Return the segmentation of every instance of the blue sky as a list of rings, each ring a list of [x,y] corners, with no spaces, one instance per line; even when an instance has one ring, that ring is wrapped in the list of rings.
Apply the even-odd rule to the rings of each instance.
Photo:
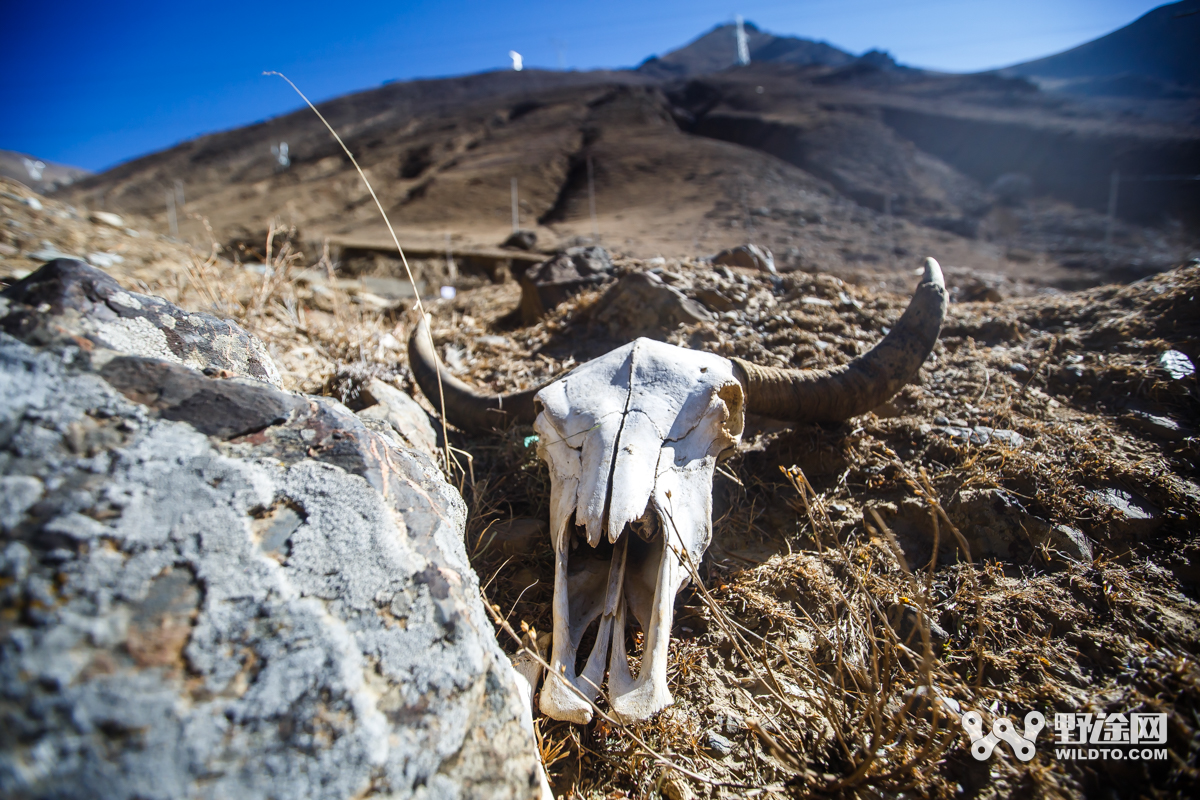
[[[1160,3],[1129,0],[820,0],[742,2],[699,0],[559,2],[316,2],[293,0],[271,4],[214,0],[202,3],[5,1],[2,17],[6,40],[0,51],[0,148],[32,153],[41,158],[97,170],[205,133],[255,122],[297,108],[298,100],[279,79],[260,76],[265,69],[284,71],[315,101],[375,86],[386,80],[454,75],[507,67],[509,49],[522,53],[527,66],[578,69],[631,66],[680,46],[738,13],[769,32],[824,40],[854,53],[885,48],[903,63],[952,71],[971,71],[1001,66],[1061,51],[1125,25]]]

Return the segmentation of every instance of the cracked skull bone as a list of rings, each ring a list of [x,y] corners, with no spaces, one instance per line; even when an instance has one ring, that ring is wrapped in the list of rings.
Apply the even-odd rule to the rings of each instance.
[[[583,366],[537,393],[542,409],[535,422],[540,454],[549,466],[551,477],[551,534],[555,555],[552,669],[540,696],[540,709],[551,717],[585,724],[593,715],[587,699],[597,699],[606,669],[609,673],[608,692],[613,709],[625,718],[643,719],[672,702],[667,683],[667,650],[676,593],[688,582],[688,565],[697,565],[711,538],[712,476],[718,456],[738,443],[743,427],[743,392],[728,359],[640,338]],[[628,613],[638,620],[645,634],[641,667],[637,676],[631,676],[625,649],[625,623]],[[599,617],[597,639],[581,673],[576,674],[576,658],[583,632]],[[612,546],[610,559],[585,554],[605,543]],[[573,537],[581,534],[588,547],[572,549]]]

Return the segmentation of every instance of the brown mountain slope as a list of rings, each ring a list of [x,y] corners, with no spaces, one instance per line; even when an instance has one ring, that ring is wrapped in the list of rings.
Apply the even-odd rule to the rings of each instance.
[[[424,251],[493,249],[511,231],[511,181],[518,181],[521,226],[536,228],[543,250],[594,237],[611,248],[640,257],[700,255],[751,240],[773,248],[785,268],[817,269],[901,284],[895,265],[910,255],[934,252],[950,266],[1009,278],[1019,286],[1074,286],[1151,273],[1190,257],[1199,202],[1194,185],[1137,182],[1148,173],[1200,171],[1200,138],[1192,128],[1117,118],[1041,92],[1024,80],[985,76],[947,76],[899,67],[885,58],[863,58],[844,66],[757,64],[687,81],[659,82],[635,72],[503,72],[386,86],[324,103],[322,109],[360,160],[406,247]],[[179,235],[197,242],[208,240],[199,218],[208,219],[219,242],[259,241],[271,218],[298,227],[317,249],[323,240],[386,248],[390,239],[358,175],[308,110],[238,130],[209,136],[136,160],[62,190],[69,202],[146,216],[167,229],[165,191],[182,182],[187,201]],[[1112,168],[1125,174],[1114,225],[1103,220]],[[292,163],[283,169],[270,151],[287,141]],[[588,162],[592,165],[595,219],[590,218]]]

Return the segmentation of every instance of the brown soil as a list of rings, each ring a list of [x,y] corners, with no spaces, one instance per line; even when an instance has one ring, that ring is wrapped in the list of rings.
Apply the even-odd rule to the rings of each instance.
[[[1200,606],[1200,486],[1198,480],[1200,397],[1195,376],[1173,379],[1158,360],[1170,348],[1200,359],[1200,266],[1182,266],[1135,284],[1003,299],[1019,284],[998,271],[1001,301],[955,303],[933,356],[917,380],[886,405],[840,426],[782,425],[757,418],[716,482],[715,540],[697,574],[701,587],[680,595],[671,653],[672,707],[645,723],[625,729],[600,720],[581,728],[539,719],[542,746],[557,792],[582,797],[741,797],[763,792],[796,796],[1196,796],[1200,750]],[[115,252],[126,260],[109,268],[117,280],[183,305],[234,317],[265,340],[293,389],[331,393],[354,407],[358,382],[372,374],[414,392],[401,349],[412,322],[404,309],[292,251],[285,234],[275,238],[267,271],[254,271],[156,235],[146,219],[127,220],[140,235],[91,223],[82,211],[50,199],[40,211],[4,196],[0,277],[7,282],[38,265],[23,255],[41,242],[72,253]],[[660,333],[672,343],[765,362],[812,368],[844,362],[874,343],[908,301],[869,282],[801,271],[777,277],[700,263],[697,248],[659,263],[619,258],[623,270],[655,269],[690,297],[722,300],[719,321]],[[533,327],[512,327],[519,292],[512,282],[479,285],[430,306],[444,359],[475,385],[506,391],[538,384],[623,341],[591,320],[601,292],[582,294]],[[475,438],[450,432],[461,468],[453,473],[471,508],[467,545],[491,599],[513,621],[547,631],[553,568],[548,540],[518,560],[489,545],[488,526],[514,519],[547,517],[548,476],[523,428]],[[1056,760],[1044,730],[1035,759],[1023,764],[1002,744],[986,765],[973,760],[953,709],[1021,719],[1026,712],[1167,712],[1169,759],[1152,763]],[[918,252],[940,256],[966,241],[919,234],[913,252],[878,268],[910,292]],[[1056,525],[1072,527],[1091,545],[1093,559],[1071,560],[1062,541],[1038,535]],[[813,184],[812,202],[829,213],[864,214]],[[947,280],[963,294],[979,277],[950,267]],[[639,88],[617,98],[636,114],[645,95]],[[765,173],[792,168],[761,156]],[[610,223],[650,225],[638,214],[619,220]],[[819,249],[824,239],[806,234],[798,241]],[[713,745],[713,733],[728,741],[728,753]],[[5,183],[5,192],[27,198],[20,186]]]

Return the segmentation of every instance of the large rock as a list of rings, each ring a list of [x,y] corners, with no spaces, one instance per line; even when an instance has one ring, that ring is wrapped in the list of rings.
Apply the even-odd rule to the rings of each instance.
[[[585,289],[597,286],[611,279],[614,271],[614,266],[606,250],[598,246],[570,248],[545,261],[531,267],[517,278],[522,292],[520,310],[523,323],[527,325],[533,324],[570,297]]]
[[[220,320],[208,314],[187,312],[162,299],[126,291],[107,274],[75,259],[62,258],[52,261],[6,290],[2,295],[16,307],[3,321],[2,330],[19,338],[35,342],[61,335],[60,329],[68,325],[75,336],[82,336],[93,344],[121,352],[159,358],[214,374],[232,372],[280,386],[280,374],[262,343],[230,320]],[[35,330],[50,325],[48,332]]]
[[[1093,557],[1092,542],[1080,531],[1064,524],[1055,525],[1027,511],[1016,496],[1002,489],[962,489],[948,509],[949,514],[962,532],[975,559],[996,559],[1027,564],[1031,555],[1037,555],[1036,564],[1073,562],[1091,563]]]
[[[372,429],[335,401],[286,393],[258,379],[206,377],[175,349],[173,359],[117,352],[99,328],[136,302],[170,349],[173,340],[152,323],[190,317],[166,303],[131,293],[119,299],[91,268],[69,264],[72,280],[61,281],[62,263],[39,271],[0,298],[0,327],[23,335],[0,334],[0,687],[0,794],[9,797],[173,798],[178,797],[535,797],[540,769],[510,666],[494,640],[463,545],[464,504],[429,458]],[[256,354],[252,363],[227,352],[225,364],[273,375],[265,349],[230,322],[224,334]],[[33,308],[24,303],[35,284],[43,287]],[[155,353],[162,341],[136,322],[145,335]],[[57,279],[65,295],[46,288]]]
[[[640,336],[661,340],[678,325],[713,320],[713,315],[699,303],[663,281],[658,275],[650,272],[637,272],[624,275],[598,300],[592,315],[594,321],[607,327],[609,338],[631,340]]]

